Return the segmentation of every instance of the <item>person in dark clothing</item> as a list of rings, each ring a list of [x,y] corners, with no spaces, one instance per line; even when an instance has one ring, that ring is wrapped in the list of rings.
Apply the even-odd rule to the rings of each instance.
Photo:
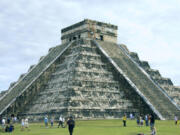
[[[9,132],[9,125],[7,124],[5,128],[5,132]]]
[[[74,127],[75,127],[75,122],[72,118],[72,115],[67,122],[68,127],[70,135],[72,135]]]
[[[14,126],[11,124],[10,123],[9,132],[12,132],[14,130]]]
[[[153,114],[151,114],[150,121],[150,125],[151,131],[154,127],[155,121],[155,118]]]
[[[125,114],[123,117],[123,126],[126,127],[126,122],[127,118]]]
[[[7,120],[7,124],[10,124],[10,118],[8,116]]]
[[[0,116],[0,126],[2,123],[2,116]]]
[[[139,127],[140,123],[140,116],[137,116],[136,119],[137,124]]]

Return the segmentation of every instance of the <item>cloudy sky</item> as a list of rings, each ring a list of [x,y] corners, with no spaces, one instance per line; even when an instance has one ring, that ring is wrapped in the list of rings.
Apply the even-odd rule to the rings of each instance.
[[[83,20],[87,18],[113,24],[118,25],[118,43],[126,44],[130,50],[138,53],[141,60],[147,60],[153,69],[159,69],[162,76],[171,78],[175,85],[180,85],[180,9],[180,0],[106,0],[32,0],[0,0],[0,90],[4,90],[8,89],[10,83],[15,81],[19,78],[20,74],[25,73],[32,64],[36,64],[41,56],[46,55],[49,48],[61,43],[60,39],[61,35],[60,29]]]

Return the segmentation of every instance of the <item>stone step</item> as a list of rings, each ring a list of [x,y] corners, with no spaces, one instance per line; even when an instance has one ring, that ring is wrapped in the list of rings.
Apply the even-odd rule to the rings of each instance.
[[[57,71],[51,75],[56,76],[57,74],[57,76],[66,74],[73,71],[75,73],[91,74],[107,75],[112,76],[113,76],[111,72],[104,70],[101,71],[97,70],[92,71],[94,70],[83,70],[76,68],[75,70],[69,69],[71,70],[61,71]]]
[[[87,63],[89,62],[77,62],[76,64],[75,62],[75,67],[77,67],[83,69],[100,69],[101,70],[103,68],[107,69],[107,65],[102,63],[91,62]]]
[[[39,95],[46,95],[54,93],[60,93],[68,91],[68,89],[72,89],[71,90],[73,89],[76,93],[79,92],[89,92],[104,93],[119,94],[120,94],[120,91],[118,90],[111,89],[113,90],[106,89],[102,89],[98,90],[92,89],[88,88],[90,89],[83,88],[79,88],[69,87],[68,88],[64,88],[64,89],[59,88],[57,89],[58,88],[54,89],[46,89],[38,94]]]
[[[86,56],[99,57],[101,57],[101,55],[95,53],[85,52],[80,52],[79,55]]]
[[[97,78],[103,80],[110,80],[108,79],[112,80],[114,78],[111,72],[111,74],[104,73],[92,72],[74,72],[75,76],[77,77],[92,78],[92,79],[95,78],[96,79]]]
[[[68,58],[74,57],[79,55],[79,52],[74,52],[76,53],[72,53],[70,54],[65,56],[65,59],[70,59]]]
[[[72,82],[65,81],[62,83],[63,82],[59,83],[55,83],[51,85],[46,85],[46,88],[51,88],[49,89],[53,88],[57,88],[61,87],[62,88],[67,88],[70,84],[70,86],[79,87],[84,87],[82,88],[87,87],[97,88],[95,87],[102,88],[106,88],[115,87],[119,87],[119,84],[115,82],[109,82],[108,80],[108,82],[92,81],[77,81],[73,80]]]
[[[110,112],[112,113],[110,114],[119,113],[123,113],[123,114],[127,112],[129,113],[132,112],[138,112],[138,110],[136,109],[130,108],[126,109],[128,108],[109,108],[111,107],[104,109],[103,109],[99,107],[95,107],[91,108],[87,107],[82,108],[80,107],[51,107],[52,113],[55,112],[56,112],[60,111],[58,114],[63,112],[60,112],[63,111],[71,110],[72,113],[75,112],[81,113],[86,111],[89,112],[97,112],[95,113],[100,112],[105,113],[104,115],[106,115],[106,113]],[[28,112],[28,111],[25,113],[23,114],[30,115],[34,115],[32,116],[39,115],[43,115],[43,113],[41,113],[37,112],[37,109],[33,110],[35,111],[32,110]],[[44,115],[47,115],[47,112],[44,112]]]
[[[96,46],[92,46],[89,42],[89,44],[79,44],[71,47],[72,50],[79,48],[98,48]]]
[[[99,65],[103,66],[108,65],[100,61],[89,61],[81,60],[77,60],[76,63],[78,64],[82,64],[95,65]]]
[[[74,47],[69,48],[73,51],[83,51],[92,52],[96,52],[97,50],[96,51],[97,47],[93,46],[85,45],[78,45]]]
[[[152,76],[152,79],[158,83],[158,84],[165,85],[173,85],[172,81],[170,80],[172,79],[161,77]]]
[[[80,64],[81,63],[87,63],[88,65],[88,62],[91,64],[101,65],[99,64],[104,65],[106,64],[103,64],[100,60],[100,56],[96,55],[91,55],[85,54],[81,53],[83,54],[71,55],[69,55],[69,57],[73,57],[78,55],[82,55],[83,57],[82,61],[81,59],[78,60]],[[74,63],[74,61],[67,61],[69,62],[64,62],[60,64],[57,64],[56,67],[58,69],[68,67],[66,66],[72,63]],[[97,57],[99,60],[100,61],[97,61]],[[86,56],[87,59],[85,59]],[[75,63],[77,63],[76,61]]]
[[[30,106],[31,104],[31,106],[34,105],[52,104],[59,103],[59,105],[64,106],[65,106],[64,102],[67,102],[68,105],[66,106],[82,106],[86,105],[90,107],[94,107],[97,106],[97,107],[101,106],[101,108],[105,108],[102,106],[110,107],[117,106],[115,107],[122,106],[126,106],[127,109],[128,106],[132,106],[132,103],[127,100],[114,100],[116,99],[109,100],[105,98],[101,97],[95,97],[97,98],[93,97],[89,98],[85,97],[83,98],[79,97],[72,99],[74,98],[70,98],[64,97],[65,98],[60,97],[62,98],[51,99],[53,98],[46,99],[46,97],[43,101],[43,98],[36,100],[38,101],[31,102]]]
[[[118,81],[101,81],[101,80],[92,80],[93,79],[85,80],[85,79],[75,79],[75,80],[71,80],[72,82],[82,82],[83,83],[83,82],[93,82],[93,83],[101,83],[101,84],[106,84],[109,83],[109,84],[118,84]],[[63,78],[61,81],[57,81],[57,80],[55,81],[54,80],[50,82],[48,82],[48,86],[49,84],[63,83],[63,82],[67,82],[69,80],[65,78],[65,79]],[[63,80],[64,79],[64,80]]]
[[[155,77],[161,77],[161,75],[158,70],[150,69],[146,69],[146,71],[150,76]]]
[[[91,55],[87,54],[86,56],[86,53],[80,53],[77,59],[80,60],[90,61],[94,61],[101,62],[102,60],[100,55],[99,54],[97,55]]]
[[[180,87],[171,85],[163,84],[160,86],[167,91],[175,91],[180,92]]]
[[[112,74],[96,73],[90,72],[92,73],[84,72],[76,72],[68,70],[68,71],[65,72],[60,74],[56,74],[52,76],[50,81],[49,82],[49,83],[66,81],[75,80],[82,80],[80,79],[87,80],[95,80],[99,81],[97,80],[106,81],[111,81],[113,79],[113,75]]]

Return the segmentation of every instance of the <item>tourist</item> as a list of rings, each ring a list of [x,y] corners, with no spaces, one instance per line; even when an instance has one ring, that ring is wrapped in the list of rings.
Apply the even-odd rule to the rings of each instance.
[[[152,130],[154,127],[155,123],[155,119],[153,114],[151,114],[150,121],[150,129]]]
[[[0,115],[0,125],[2,125],[2,117]]]
[[[130,119],[132,120],[134,116],[132,115],[134,114],[130,113]]]
[[[8,116],[7,120],[7,124],[10,124],[10,118]]]
[[[62,127],[65,128],[64,125],[65,119],[66,118],[62,117]]]
[[[25,129],[26,127],[29,131],[29,125],[28,118],[26,118],[24,122],[25,126]]]
[[[5,129],[5,127],[6,121],[4,117],[2,120],[2,128]]]
[[[17,116],[13,117],[13,123],[16,123],[17,121],[17,117],[15,117]]]
[[[140,116],[140,126],[143,126],[144,120],[142,119],[144,118]]]
[[[175,123],[176,126],[178,122],[178,117],[176,116],[174,117]]]
[[[5,129],[4,131],[7,132],[13,132],[14,128],[15,127],[11,124],[6,124]]]
[[[9,128],[9,132],[13,132],[14,128],[13,124],[10,124]]]
[[[73,133],[73,130],[75,126],[75,122],[72,117],[72,115],[67,122],[68,128],[70,135],[74,134]]]
[[[52,116],[51,121],[51,127],[53,127],[54,119]]]
[[[47,129],[48,125],[48,120],[47,115],[44,119],[45,126]]]
[[[59,122],[58,127],[58,129],[60,125],[63,129],[63,117],[61,115],[59,118]]]
[[[140,117],[138,115],[136,118],[137,125],[139,126],[140,124]]]
[[[145,115],[145,120],[146,126],[149,126],[149,120],[148,115]]]
[[[25,124],[25,120],[23,118],[21,121],[21,131],[24,131]]]
[[[126,122],[127,118],[125,114],[123,117],[123,126],[126,127]]]
[[[9,132],[9,125],[7,124],[5,128],[5,132]]]

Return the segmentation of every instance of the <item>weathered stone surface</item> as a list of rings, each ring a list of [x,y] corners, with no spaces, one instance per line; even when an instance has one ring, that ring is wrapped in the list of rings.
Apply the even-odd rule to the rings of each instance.
[[[28,70],[29,73],[31,71],[34,66],[35,68],[35,65],[31,65],[29,69]]]
[[[82,38],[88,38],[101,40],[106,41],[117,43],[117,31],[118,27],[114,25],[107,23],[100,22],[92,20],[86,19],[80,22],[65,28],[61,30],[61,39],[62,43],[64,43],[75,40]]]
[[[24,114],[35,115],[41,113],[47,114],[45,113],[55,114],[62,113],[65,115],[71,114],[81,119],[94,117],[95,118],[105,118],[103,117],[112,118],[121,117],[125,113],[139,113],[138,108],[133,106],[133,102],[131,100],[127,99],[124,90],[120,85],[124,85],[114,78],[111,66],[106,60],[106,63],[104,57],[99,54],[96,46],[92,46],[90,42],[83,44],[77,42],[75,45],[70,47],[65,53],[64,57],[59,59],[57,62],[55,71],[52,74],[44,90],[40,92],[36,98],[31,103],[27,105]]]
[[[7,91],[8,90],[4,90],[0,92],[0,100],[1,98]]]
[[[151,69],[149,65],[148,67],[147,63],[146,66],[142,65],[141,63],[142,63],[138,56],[138,54],[134,52],[129,52],[129,54],[134,61],[148,73],[152,79],[156,83],[167,93],[170,98],[174,100],[177,105],[180,106],[180,87],[176,86],[173,86],[173,82],[168,78],[166,78],[162,77],[158,70]]]
[[[13,87],[17,82],[12,82],[9,87],[9,89]]]
[[[119,70],[127,79],[131,85],[132,86],[136,85],[135,86],[135,90],[141,92],[142,96],[142,97],[146,102],[146,103],[150,102],[150,106],[153,111],[160,117],[163,117],[167,119],[169,118],[173,118],[175,114],[176,115],[180,115],[180,111],[178,107],[172,99],[168,96],[166,92],[161,88],[146,74],[144,72],[130,57],[128,53],[122,48],[121,48],[116,45],[117,44],[99,41],[98,42],[102,48],[107,54],[111,59],[111,60],[115,62],[117,68],[121,68]],[[172,83],[169,79],[161,78],[160,79],[156,81],[161,84],[167,84],[171,85]],[[140,66],[144,68],[145,69],[150,69],[150,67],[147,61],[140,61]]]
[[[0,114],[7,110],[10,105],[16,101],[17,101],[23,97],[22,94],[26,92],[25,91],[32,93],[31,91],[26,90],[33,85],[33,81],[35,83],[34,81],[40,79],[41,75],[43,74],[45,77],[40,81],[44,81],[42,80],[46,79],[46,74],[45,70],[48,70],[48,66],[50,66],[54,63],[51,64],[51,61],[52,63],[55,58],[56,60],[57,55],[59,55],[66,46],[66,44],[64,44],[59,46],[58,46],[51,51],[43,60],[44,61],[40,61],[34,69],[29,72],[28,73],[22,80],[17,83],[15,87],[11,87],[9,88],[9,92],[6,94],[4,98],[0,100]],[[38,89],[39,85],[37,84],[36,89]],[[14,108],[14,106],[11,106],[12,107]],[[50,68],[49,70],[51,70]],[[16,111],[18,111],[17,109]]]
[[[30,67],[29,71],[16,82],[16,85],[12,85],[2,98],[0,96],[0,114],[9,115],[13,113],[22,116],[28,116],[34,120],[41,120],[45,115],[54,116],[56,119],[60,114],[66,116],[73,115],[77,118],[83,119],[96,118],[120,118],[125,112],[128,116],[129,113],[140,114],[154,113],[159,119],[172,119],[176,115],[180,115],[178,106],[180,104],[179,87],[175,87],[170,79],[161,77],[159,71],[151,69],[151,68],[147,61],[143,61],[139,60],[138,54],[129,51],[125,45],[117,45],[116,42],[117,39],[116,34],[117,29],[116,26],[97,22],[94,24],[98,27],[96,32],[102,34],[104,32],[98,30],[107,25],[105,32],[109,37],[105,40],[110,42],[99,41],[95,36],[87,36],[92,33],[92,28],[86,30],[86,37],[75,38],[71,43],[68,39],[72,36],[77,37],[81,32],[81,24],[88,26],[85,21],[62,30],[63,34],[62,40],[67,43],[50,49],[48,55],[42,58],[37,65]],[[107,33],[111,28],[115,34]],[[178,105],[174,105],[174,101],[178,104]]]

